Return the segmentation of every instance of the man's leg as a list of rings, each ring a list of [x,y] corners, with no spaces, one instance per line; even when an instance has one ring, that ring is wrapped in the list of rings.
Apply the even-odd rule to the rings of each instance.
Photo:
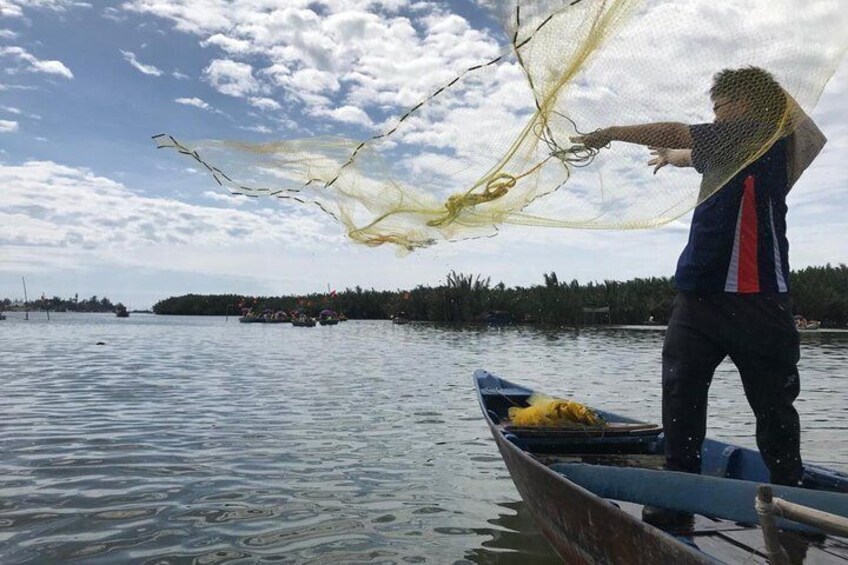
[[[699,473],[701,469],[701,450],[706,430],[708,390],[716,367],[724,357],[724,352],[707,336],[710,326],[710,307],[706,299],[690,295],[679,294],[674,301],[663,347],[663,367],[662,374],[663,396],[662,405],[665,442],[666,468],[672,470]],[[645,522],[673,532],[690,532],[694,524],[694,516],[690,513],[674,511],[648,505],[642,509],[642,517]]]
[[[701,450],[706,431],[708,391],[715,369],[725,356],[724,351],[709,337],[715,323],[709,299],[680,293],[675,299],[664,343],[662,376],[663,394],[662,404],[665,441],[666,467],[671,470],[697,473],[701,472]]]
[[[797,486],[802,478],[803,469],[800,453],[800,424],[798,414],[793,404],[800,391],[800,384],[797,366],[799,355],[799,339],[787,302],[770,297],[751,297],[752,308],[745,308],[745,319],[755,322],[759,321],[758,327],[748,327],[753,346],[734,348],[731,357],[739,370],[747,399],[756,417],[756,434],[757,444],[770,473],[771,483]]]

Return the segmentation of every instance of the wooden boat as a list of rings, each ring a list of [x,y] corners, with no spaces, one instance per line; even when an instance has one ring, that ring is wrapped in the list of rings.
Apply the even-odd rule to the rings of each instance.
[[[816,320],[806,320],[803,316],[797,315],[793,318],[795,319],[796,329],[800,331],[806,331],[819,330],[821,326],[821,322]]]
[[[287,323],[290,321],[287,314],[281,311],[275,312],[267,310],[262,314],[256,314],[248,310],[247,309],[239,319],[239,323],[255,323],[278,324]]]
[[[320,318],[318,321],[319,324],[323,326],[326,325],[336,325],[341,321],[337,318]]]
[[[508,409],[513,406],[526,407],[533,391],[478,369],[474,377],[481,409],[515,484],[546,538],[566,563],[636,565],[730,563],[769,563],[755,503],[757,485],[767,482],[767,470],[757,451],[707,439],[703,451],[703,475],[693,475],[662,470],[663,440],[661,427],[596,410],[606,423],[603,429],[586,427],[523,428],[510,425]],[[843,521],[848,515],[848,475],[812,465],[806,465],[802,488],[772,486],[776,497],[828,513]],[[845,538],[827,535],[812,527],[781,519],[775,534],[791,563],[848,563],[848,545]],[[690,530],[673,535],[641,520],[642,505],[652,505],[695,514]]]
[[[299,318],[294,318],[291,322],[293,326],[298,327],[312,327],[316,326],[316,322],[314,318],[303,316]]]

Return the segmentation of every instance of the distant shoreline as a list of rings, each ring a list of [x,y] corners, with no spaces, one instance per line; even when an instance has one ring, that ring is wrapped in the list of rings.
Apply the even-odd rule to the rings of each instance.
[[[676,293],[672,277],[638,278],[623,282],[617,281],[591,282],[582,286],[577,280],[561,281],[555,272],[545,273],[541,284],[524,287],[507,287],[502,283],[492,284],[490,278],[451,272],[446,277],[445,283],[436,287],[420,286],[410,290],[382,291],[357,287],[338,292],[280,296],[252,296],[225,294],[175,296],[156,302],[153,312],[162,315],[241,315],[244,311],[302,313],[313,317],[326,308],[344,314],[350,319],[387,319],[398,317],[413,321],[506,324],[513,323],[576,326],[604,323],[614,325],[664,325],[667,321],[671,303]],[[812,267],[792,272],[790,280],[793,300],[793,313],[821,322],[823,328],[844,328],[848,323],[848,266],[841,264],[835,267],[828,264],[823,267]]]

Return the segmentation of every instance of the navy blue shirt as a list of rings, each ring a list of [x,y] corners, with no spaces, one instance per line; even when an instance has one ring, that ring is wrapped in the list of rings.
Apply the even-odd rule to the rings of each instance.
[[[688,244],[680,256],[675,277],[675,284],[679,291],[699,293],[784,293],[789,291],[788,241],[786,237],[786,198],[788,187],[786,137],[774,142],[765,154],[737,173],[723,186],[696,207],[692,220]],[[721,169],[741,153],[749,153],[754,140],[763,138],[763,133],[754,122],[735,121],[694,125],[689,128],[694,141],[692,152],[693,167],[703,175],[702,190],[713,189],[726,172]]]

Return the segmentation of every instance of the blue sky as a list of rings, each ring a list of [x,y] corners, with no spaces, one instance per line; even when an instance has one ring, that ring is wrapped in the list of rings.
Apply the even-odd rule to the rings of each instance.
[[[142,309],[169,295],[188,293],[294,294],[357,286],[393,289],[439,283],[450,270],[485,275],[509,285],[540,284],[544,272],[556,271],[561,279],[600,280],[671,274],[687,236],[687,216],[658,229],[633,231],[560,229],[506,226],[496,238],[441,243],[400,258],[389,248],[366,249],[345,238],[343,228],[322,214],[269,200],[234,198],[173,154],[156,150],[149,137],[165,131],[185,139],[277,140],[330,134],[362,139],[374,133],[456,71],[497,54],[507,43],[494,18],[473,2],[366,1],[170,0],[75,1],[71,0],[0,0],[0,297],[20,297],[20,276],[26,276],[31,295],[99,295]],[[848,65],[841,63],[812,114],[830,140],[826,149],[790,195],[790,238],[792,267],[848,262],[845,153],[848,148]],[[683,117],[709,120],[706,106]],[[507,104],[518,120],[527,111]],[[589,84],[602,94],[609,85]]]

